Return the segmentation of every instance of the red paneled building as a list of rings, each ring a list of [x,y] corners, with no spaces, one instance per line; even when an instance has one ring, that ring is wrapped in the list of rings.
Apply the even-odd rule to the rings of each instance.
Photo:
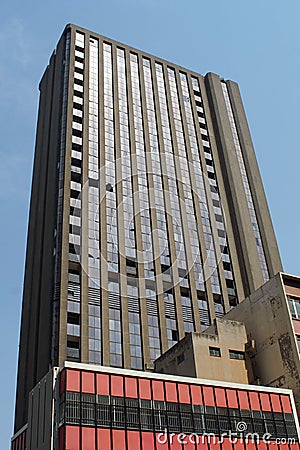
[[[298,421],[291,391],[264,387],[215,382],[190,378],[170,376],[72,363],[67,363],[62,369],[54,369],[35,387],[30,396],[28,416],[29,420],[27,428],[13,440],[12,450],[37,449],[82,450],[158,450],[162,449],[171,450],[183,449],[194,450],[226,450],[235,448],[264,449],[298,449]],[[52,397],[52,408],[45,405],[50,396],[49,390]]]

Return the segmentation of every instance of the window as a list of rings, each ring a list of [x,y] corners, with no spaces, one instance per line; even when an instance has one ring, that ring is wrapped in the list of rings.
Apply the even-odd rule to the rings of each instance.
[[[69,340],[68,338],[67,343],[67,358],[70,360],[79,360],[80,358],[80,344],[79,339],[77,340]]]
[[[181,353],[178,357],[177,355],[177,364],[180,364],[181,363],[185,360],[185,356],[183,352],[182,355]]]
[[[138,399],[130,398],[131,399],[127,398],[125,399],[126,411],[126,423],[128,428],[133,429],[137,429],[137,431],[140,427],[139,414],[139,408],[138,410],[139,403]]]
[[[95,395],[93,394],[88,394],[82,393],[81,396],[81,420],[82,424],[89,425],[95,425]]]
[[[119,428],[125,428],[125,399],[121,397],[111,397],[111,409],[112,427]]]
[[[300,351],[300,335],[296,335],[297,342],[298,348],[299,353]]]
[[[229,355],[230,359],[243,360],[245,360],[245,352],[237,351],[233,350],[229,350]]]
[[[65,419],[67,423],[72,424],[79,424],[80,422],[80,393],[74,392],[66,392],[65,403]]]
[[[291,312],[292,318],[296,319],[300,319],[300,298],[292,297],[291,296],[287,296],[290,310]]]
[[[209,350],[210,356],[219,357],[221,357],[221,352],[220,348],[216,347],[209,347]]]
[[[179,407],[178,403],[168,402],[167,404],[166,402],[167,418],[168,427],[169,431],[177,433],[181,431],[180,422],[180,418]]]
[[[140,400],[140,418],[141,430],[153,430],[153,417],[152,404],[150,400]]]
[[[100,395],[97,395],[96,414],[97,421],[97,425],[103,427],[110,427],[111,419],[111,414],[110,401],[109,397]]]

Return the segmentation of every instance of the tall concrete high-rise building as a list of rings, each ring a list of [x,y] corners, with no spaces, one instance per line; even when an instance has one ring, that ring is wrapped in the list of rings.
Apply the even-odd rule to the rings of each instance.
[[[28,393],[51,367],[60,366],[66,361],[149,371],[154,360],[189,332],[200,332],[209,326],[215,318],[224,315],[282,269],[274,232],[241,98],[237,84],[210,73],[204,76],[76,26],[67,25],[40,83],[40,99],[30,211],[20,342],[15,428],[19,430],[27,421]]]

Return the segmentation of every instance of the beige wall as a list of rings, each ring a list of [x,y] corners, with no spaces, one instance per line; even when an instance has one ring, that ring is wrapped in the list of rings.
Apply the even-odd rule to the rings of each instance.
[[[282,279],[282,275],[279,273],[272,279],[250,296],[236,308],[230,311],[226,316],[226,318],[244,322],[247,330],[248,338],[255,340],[255,351],[253,352],[252,359],[254,374],[259,384],[293,389],[296,403],[299,412],[300,406],[300,375],[299,377],[300,364],[299,355],[291,318],[284,290]]]
[[[247,334],[244,324],[234,321],[221,319],[216,319],[216,323],[207,329],[203,335],[194,335],[194,347],[201,356],[196,358],[196,370],[198,378],[206,378],[218,380],[230,381],[240,383],[250,383],[253,378],[250,362],[246,354],[246,361],[240,360],[230,359],[229,354],[229,350],[233,350],[245,352],[245,347],[247,343]],[[209,356],[209,346],[218,346],[221,350],[221,358]]]
[[[220,319],[216,319],[215,324],[207,329],[205,333],[192,333],[187,336],[158,359],[155,363],[155,371],[160,372],[206,379],[225,381],[248,384],[253,378],[250,361],[246,354],[246,360],[229,359],[229,350],[234,350],[244,352],[247,341],[247,335],[244,325],[235,321]],[[220,349],[221,353],[221,357],[211,356],[209,347],[215,347]],[[183,361],[179,361],[183,354]]]

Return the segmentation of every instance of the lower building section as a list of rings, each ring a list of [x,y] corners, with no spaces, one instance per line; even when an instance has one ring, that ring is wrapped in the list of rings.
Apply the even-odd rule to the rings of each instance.
[[[236,307],[226,314],[225,320],[238,321],[244,324],[248,335],[249,343],[254,342],[248,350],[251,359],[255,382],[264,385],[292,389],[299,415],[300,412],[300,359],[299,355],[300,343],[300,277],[279,273],[260,288],[254,292]]]
[[[13,438],[12,443],[12,450],[24,450],[28,449],[27,444],[27,433],[28,425],[25,425],[24,427],[17,432]]]
[[[281,438],[280,442],[254,439],[248,439],[236,437],[223,437],[219,439],[212,436],[197,436],[192,434],[188,435],[181,433],[173,433],[169,435],[162,433],[139,432],[128,430],[111,430],[98,428],[80,427],[69,426],[61,430],[61,450],[81,449],[86,450],[169,450],[244,450],[245,448],[250,450],[266,450],[270,449],[299,450],[299,445],[294,439],[286,440]]]
[[[174,376],[132,371],[72,363],[66,363],[65,367],[48,374],[48,379],[34,389],[31,394],[26,448],[16,444],[18,437],[13,437],[12,450],[104,450],[184,450],[222,450],[237,449],[265,450],[272,449],[299,450],[299,427],[292,392],[287,390],[221,382]],[[43,389],[51,391],[53,402],[48,402],[49,396]]]

